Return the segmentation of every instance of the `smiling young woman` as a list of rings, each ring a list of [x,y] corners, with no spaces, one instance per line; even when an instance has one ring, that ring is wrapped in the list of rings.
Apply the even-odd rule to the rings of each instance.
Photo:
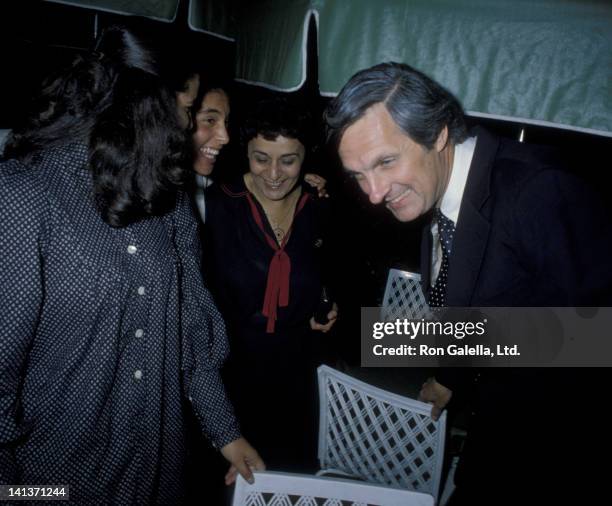
[[[195,114],[195,130],[193,134],[194,156],[193,168],[198,175],[207,176],[211,174],[220,151],[230,140],[227,128],[230,111],[228,94],[222,89],[213,88],[204,94]]]

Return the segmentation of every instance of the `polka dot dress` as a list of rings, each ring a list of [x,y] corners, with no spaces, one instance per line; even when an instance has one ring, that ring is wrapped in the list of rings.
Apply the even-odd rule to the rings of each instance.
[[[442,261],[439,273],[435,283],[430,293],[429,304],[432,307],[441,307],[446,305],[446,290],[448,273],[449,259],[451,252],[453,238],[455,230],[455,224],[441,212],[437,207],[434,212],[434,219],[437,220],[438,228],[438,235],[440,239],[440,244],[442,252]]]
[[[239,437],[239,430],[218,372],[229,351],[223,322],[201,277],[197,224],[187,198],[180,195],[175,212],[163,217],[152,218],[115,230],[104,223],[92,205],[90,175],[86,168],[87,150],[83,144],[49,150],[27,168],[14,160],[0,165],[0,383],[0,483],[69,484],[72,504],[174,504],[181,501],[184,458],[183,397],[188,398],[207,437],[218,448]]]

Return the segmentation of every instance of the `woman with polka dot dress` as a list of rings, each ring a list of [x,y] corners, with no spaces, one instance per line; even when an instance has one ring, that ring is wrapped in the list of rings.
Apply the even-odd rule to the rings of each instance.
[[[113,26],[103,33],[92,51],[78,58],[67,71],[49,80],[26,125],[14,131],[6,147],[0,175],[0,484],[69,485],[70,499],[77,504],[180,504],[185,450],[182,398],[188,398],[203,432],[232,464],[225,481],[232,482],[238,471],[248,479],[252,469],[263,469],[263,461],[242,436],[218,372],[228,353],[224,324],[200,275],[197,223],[181,185],[190,177],[189,158],[173,92],[163,84],[151,53],[132,32]]]

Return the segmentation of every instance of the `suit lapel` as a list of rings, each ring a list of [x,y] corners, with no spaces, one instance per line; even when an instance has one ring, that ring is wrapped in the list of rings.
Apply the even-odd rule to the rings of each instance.
[[[433,240],[431,232],[431,223],[429,220],[423,227],[421,242],[421,284],[423,292],[427,300],[429,299],[429,292],[431,288],[431,264],[432,246]]]
[[[490,217],[483,212],[483,207],[489,196],[492,166],[500,141],[481,128],[476,128],[473,133],[477,135],[476,147],[470,168],[467,182],[461,205],[449,266],[447,289],[447,305],[452,306],[470,306],[484,257],[490,231]]]
[[[460,214],[461,218],[456,229],[449,266],[446,298],[448,306],[470,306],[475,287],[482,264],[490,231],[489,223],[471,203],[462,204]]]

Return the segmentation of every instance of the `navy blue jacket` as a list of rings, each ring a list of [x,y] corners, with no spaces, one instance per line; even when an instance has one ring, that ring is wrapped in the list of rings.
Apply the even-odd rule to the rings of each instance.
[[[447,305],[457,307],[535,307],[612,306],[612,269],[610,265],[612,246],[612,229],[609,212],[600,205],[592,190],[578,177],[563,169],[558,157],[551,150],[495,137],[483,129],[476,129],[477,141],[454,237],[448,272]],[[583,487],[578,471],[588,469],[580,464],[589,461],[596,447],[579,442],[588,434],[602,442],[606,431],[594,431],[596,413],[591,417],[570,408],[575,400],[586,406],[601,402],[602,388],[610,382],[610,370],[517,368],[449,369],[436,370],[436,380],[454,390],[450,411],[464,409],[468,416],[468,437],[456,476],[458,487],[454,504],[529,504],[552,500],[553,493],[567,494],[601,486],[590,477],[588,487]],[[429,287],[432,237],[428,225],[424,231],[422,245],[422,272],[425,291]]]
[[[71,500],[79,504],[171,504],[181,500],[184,451],[182,396],[189,398],[205,434],[219,448],[241,435],[218,372],[228,352],[224,324],[201,277],[199,244],[196,221],[186,196],[180,194],[174,211],[163,217],[153,217],[119,229],[105,224],[93,205],[91,175],[87,168],[87,146],[76,144],[46,151],[29,167],[12,160],[0,166],[0,483],[69,484]]]

